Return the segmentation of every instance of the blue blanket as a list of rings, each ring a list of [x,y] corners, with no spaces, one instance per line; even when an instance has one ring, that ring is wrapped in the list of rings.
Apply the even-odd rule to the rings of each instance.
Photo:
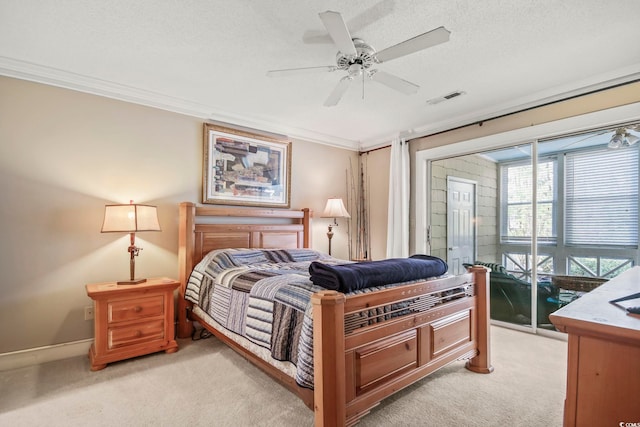
[[[309,268],[310,278],[314,284],[328,289],[335,290],[345,293],[366,288],[429,278],[445,274],[449,268],[446,262],[439,258],[427,255],[414,255],[409,258],[396,258],[377,261],[335,265],[330,265],[315,261],[311,263]]]

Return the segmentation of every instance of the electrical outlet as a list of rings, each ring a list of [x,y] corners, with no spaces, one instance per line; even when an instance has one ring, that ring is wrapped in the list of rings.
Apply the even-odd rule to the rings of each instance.
[[[84,309],[84,319],[86,320],[90,320],[94,319],[94,307],[92,306],[86,306]]]

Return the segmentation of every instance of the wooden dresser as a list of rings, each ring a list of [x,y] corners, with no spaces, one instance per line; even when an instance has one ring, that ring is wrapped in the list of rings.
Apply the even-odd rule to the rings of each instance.
[[[640,267],[634,267],[550,315],[550,319],[559,330],[568,333],[568,356],[567,387],[564,411],[564,426],[601,426],[640,425],[640,317],[629,315],[621,308],[608,302],[613,299],[640,292]],[[640,299],[632,301],[632,305],[640,305]]]
[[[155,278],[136,285],[119,285],[115,283],[86,284],[87,295],[94,300],[94,322],[95,340],[90,349],[89,354],[92,371],[104,369],[108,363],[160,351],[174,353],[178,348],[174,335],[174,290],[179,286],[179,282],[165,278]]]

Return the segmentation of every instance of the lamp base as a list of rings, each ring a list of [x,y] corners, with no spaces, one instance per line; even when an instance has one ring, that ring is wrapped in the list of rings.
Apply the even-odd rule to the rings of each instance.
[[[118,281],[117,284],[120,285],[134,285],[146,282],[148,280],[145,278],[140,278],[142,279],[137,279],[122,281]]]

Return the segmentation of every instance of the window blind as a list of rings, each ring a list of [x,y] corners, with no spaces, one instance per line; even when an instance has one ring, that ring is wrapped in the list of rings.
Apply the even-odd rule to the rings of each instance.
[[[502,191],[501,200],[502,217],[501,224],[501,241],[506,242],[527,242],[531,241],[532,213],[532,165],[527,163],[515,163],[511,164],[501,165],[501,187]],[[538,162],[537,202],[538,240],[547,243],[556,243],[555,209],[556,197],[555,187],[556,163],[555,159],[545,159]]]
[[[630,247],[638,247],[638,147],[614,150],[603,149],[591,151],[567,153],[565,159],[566,186],[565,193],[565,240],[568,245],[588,245]]]

